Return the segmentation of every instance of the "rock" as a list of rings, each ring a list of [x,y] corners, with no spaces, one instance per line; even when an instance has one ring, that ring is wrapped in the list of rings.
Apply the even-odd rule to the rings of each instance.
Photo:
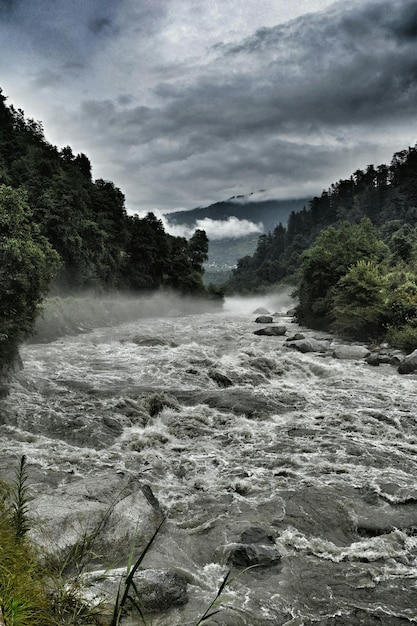
[[[265,544],[270,544],[275,545],[275,540],[273,534],[260,527],[250,527],[241,533],[241,542],[245,544],[252,544],[256,543]]]
[[[272,327],[268,327],[262,328],[256,331],[254,331],[254,334],[258,335],[269,336],[281,336],[285,334],[287,330],[285,326],[270,326]]]
[[[141,608],[145,613],[156,613],[186,604],[188,600],[187,588],[188,582],[183,576],[172,569],[165,570],[153,569],[142,569],[135,573],[133,580],[137,593],[132,586],[128,596],[138,597]],[[83,576],[82,580],[81,597],[92,605],[100,603],[100,607],[110,611],[115,603],[120,583],[122,581],[122,590],[124,590],[123,581],[126,576],[126,568],[110,569],[90,572]]]
[[[263,307],[258,307],[253,313],[253,314],[258,315],[270,315],[270,311]]]
[[[162,512],[148,492],[139,481],[117,473],[113,475],[97,473],[91,477],[64,484],[31,500],[31,518],[34,522],[30,531],[31,539],[51,554],[60,555],[74,549],[88,538],[92,543],[92,551],[110,563],[115,559],[128,558],[134,536],[140,537],[141,542],[138,549],[146,543],[163,518]]]
[[[272,316],[262,315],[255,319],[255,323],[256,323],[266,324],[274,322]]]
[[[297,332],[291,337],[286,340],[287,342],[291,341],[295,341],[305,339],[305,335],[302,333]]]
[[[139,337],[137,336],[130,339],[131,342],[139,346],[148,347],[166,346],[171,347],[178,347],[178,344],[173,341],[162,338],[156,337]]]
[[[165,407],[172,408],[178,410],[179,406],[177,400],[172,396],[168,394],[162,393],[156,393],[152,394],[145,399],[144,404],[148,410],[151,417],[158,415]]]
[[[417,369],[417,349],[411,353],[404,358],[400,363],[398,367],[398,373],[403,374],[407,374],[415,372]]]
[[[240,544],[232,549],[228,559],[228,563],[236,567],[244,568],[255,565],[266,566],[276,565],[276,564],[280,563],[282,557],[276,547],[254,544]]]
[[[351,345],[343,345],[339,346],[333,350],[332,354],[334,358],[348,360],[358,360],[363,359],[369,356],[370,352],[367,348],[363,346]]]
[[[307,338],[288,342],[284,343],[287,346],[303,353],[312,352],[327,352],[330,347],[330,342],[326,340],[318,340],[314,338]]]
[[[223,374],[217,370],[213,370],[209,371],[208,375],[219,387],[223,387],[226,388],[232,386],[233,386],[233,381],[227,376]]]
[[[377,354],[371,354],[365,359],[368,364],[372,366],[379,366],[380,364],[379,355]]]
[[[275,540],[272,533],[268,533],[265,529],[257,527],[250,527],[242,533],[240,542],[233,547],[229,555],[228,562],[237,567],[246,567],[254,565],[270,566],[278,564],[281,560],[281,556],[275,544]]]

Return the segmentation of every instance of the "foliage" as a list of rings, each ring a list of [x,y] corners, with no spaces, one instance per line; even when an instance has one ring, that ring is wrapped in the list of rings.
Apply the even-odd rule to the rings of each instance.
[[[0,190],[0,367],[12,361],[15,357],[19,343],[31,334],[43,296],[47,293],[50,282],[57,270],[59,263],[58,256],[44,236],[40,234],[38,227],[31,221],[32,213],[27,203],[24,191],[1,185]]]
[[[380,230],[380,238],[390,247],[393,263],[400,261],[410,263],[416,257],[417,193],[416,171],[417,161],[417,145],[394,155],[390,165],[369,166],[364,170],[356,170],[349,179],[338,181],[322,192],[321,197],[314,197],[301,211],[294,211],[290,214],[286,227],[279,223],[273,231],[259,238],[257,249],[253,255],[240,259],[227,285],[227,291],[253,292],[283,281],[296,283],[303,253],[314,244],[321,231],[331,226],[338,228],[344,220],[355,224],[365,217],[369,218],[374,226]]]
[[[85,154],[74,155],[69,145],[60,150],[46,142],[41,123],[25,117],[23,111],[7,105],[0,88],[0,367],[0,371],[15,358],[18,345],[30,334],[43,297],[49,288],[55,294],[78,293],[85,290],[101,293],[114,289],[134,292],[155,291],[162,287],[176,288],[182,293],[212,296],[202,282],[203,264],[207,256],[208,241],[204,231],[197,230],[189,241],[167,234],[161,221],[152,212],[142,218],[126,214],[124,194],[111,182],[102,179],[92,180],[90,161]]]
[[[297,318],[303,323],[318,328],[326,328],[334,321],[333,300],[336,286],[351,266],[360,260],[380,261],[388,252],[385,244],[377,238],[376,230],[368,218],[363,218],[359,224],[344,222],[337,228],[329,227],[321,232],[314,244],[303,254],[301,263],[299,284],[297,292],[299,303],[296,309]],[[341,315],[343,284],[339,285],[339,320]]]
[[[408,324],[400,328],[395,328],[393,327],[388,330],[386,337],[387,341],[392,345],[402,350],[407,354],[409,354],[417,349],[417,325]]]
[[[49,600],[46,583],[46,574],[40,564],[39,557],[35,550],[26,540],[25,536],[28,529],[26,482],[27,478],[25,457],[22,457],[17,472],[14,486],[10,489],[3,486],[3,495],[0,507],[0,605],[6,626],[46,626],[54,624],[54,620]]]
[[[374,261],[360,260],[348,270],[346,274],[340,278],[333,291],[332,314],[334,318],[333,329],[353,339],[363,340],[380,337],[384,335],[387,312],[386,306],[388,279],[382,267]]]
[[[28,508],[28,490],[27,485],[28,477],[26,461],[26,456],[22,455],[19,467],[16,473],[16,477],[13,486],[13,515],[12,522],[17,538],[22,538],[29,531]]]

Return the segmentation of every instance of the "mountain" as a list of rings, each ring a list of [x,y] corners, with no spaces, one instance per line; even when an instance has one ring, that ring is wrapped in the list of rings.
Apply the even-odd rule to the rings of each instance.
[[[306,198],[283,200],[253,200],[254,193],[248,196],[237,196],[224,201],[218,202],[206,207],[201,207],[186,211],[179,211],[163,216],[170,225],[198,228],[206,230],[209,240],[208,260],[205,266],[204,283],[222,284],[230,277],[232,269],[236,266],[238,259],[254,253],[257,245],[259,236],[264,233],[273,232],[276,226],[280,223],[285,226],[292,212],[296,212],[303,209],[310,202],[310,198]]]
[[[231,217],[235,217],[241,220],[246,220],[257,224],[262,221],[263,227],[263,232],[273,231],[276,225],[281,222],[285,226],[292,211],[298,211],[308,204],[311,198],[304,198],[284,200],[264,200],[256,201],[250,200],[252,194],[248,196],[235,196],[225,201],[221,201],[205,207],[201,207],[186,211],[179,211],[167,214],[163,217],[171,224],[183,224],[189,226],[196,224],[200,220],[209,219],[219,221],[226,221]]]

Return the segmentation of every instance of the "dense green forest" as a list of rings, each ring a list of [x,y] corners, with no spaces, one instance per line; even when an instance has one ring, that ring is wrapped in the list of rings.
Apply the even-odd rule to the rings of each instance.
[[[102,293],[112,290],[135,293],[149,292],[161,288],[174,289],[179,293],[215,297],[215,290],[205,286],[202,279],[208,248],[208,240],[204,230],[197,230],[189,240],[165,233],[162,222],[151,213],[141,219],[127,214],[123,194],[110,180],[92,180],[90,160],[83,153],[74,155],[70,146],[60,150],[46,141],[41,123],[25,117],[24,112],[6,104],[6,98],[0,89],[0,370],[10,359],[20,341],[30,333],[40,304],[48,291],[57,294],[79,293],[86,290]]]
[[[368,166],[365,171],[358,170],[347,180],[340,180],[298,212],[291,213],[286,227],[279,223],[272,232],[260,237],[254,254],[240,259],[228,286],[228,290],[242,292],[263,291],[283,281],[297,286],[295,292],[299,301],[296,311],[299,321],[314,328],[333,329],[348,337],[364,339],[387,339],[407,350],[417,348],[417,145],[395,154],[390,165]]]

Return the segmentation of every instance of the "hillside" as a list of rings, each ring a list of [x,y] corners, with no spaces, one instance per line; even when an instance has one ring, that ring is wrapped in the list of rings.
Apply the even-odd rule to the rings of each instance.
[[[226,201],[218,202],[207,207],[196,208],[189,211],[180,211],[168,214],[164,216],[168,224],[202,228],[208,232],[209,238],[209,244],[208,259],[205,265],[204,283],[221,284],[229,280],[233,268],[235,268],[238,260],[247,255],[252,255],[256,249],[259,232],[267,233],[274,230],[279,223],[286,225],[289,217],[293,211],[297,211],[308,205],[310,198],[283,200],[268,200],[254,201],[251,195],[232,198]],[[234,236],[224,236],[224,225],[233,218],[237,218]],[[251,225],[257,225],[261,222],[261,228],[258,232],[245,234]]]
[[[110,180],[92,179],[90,161],[85,154],[74,154],[69,145],[60,150],[46,141],[41,122],[25,118],[24,112],[8,104],[0,88],[0,266],[0,374],[16,358],[18,345],[31,334],[44,297],[48,293],[63,295],[84,293],[101,294],[117,291],[134,295],[152,292],[162,288],[186,295],[196,295],[206,298],[218,297],[202,281],[203,267],[208,251],[208,240],[203,230],[197,230],[187,238],[166,234],[162,221],[150,213],[143,218],[126,214],[124,194]]]
[[[208,219],[225,221],[232,216],[236,217],[241,220],[246,220],[256,223],[262,222],[264,228],[264,232],[272,231],[278,223],[286,224],[289,216],[291,212],[300,210],[309,203],[310,198],[304,198],[285,200],[275,200],[251,201],[251,196],[240,196],[228,200],[215,203],[207,207],[201,207],[186,211],[180,211],[167,214],[164,216],[169,223],[178,224],[185,224],[189,226],[196,224],[198,220]]]

